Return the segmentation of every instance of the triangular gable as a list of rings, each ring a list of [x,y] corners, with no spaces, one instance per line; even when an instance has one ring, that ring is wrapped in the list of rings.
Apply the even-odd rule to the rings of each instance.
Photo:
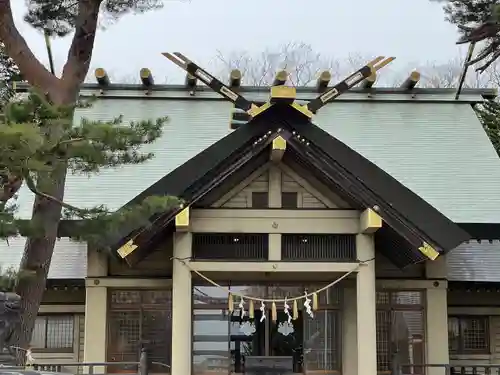
[[[348,209],[352,208],[337,195],[306,171],[300,170],[300,172],[295,171],[291,166],[282,162],[278,163],[269,161],[254,172],[245,177],[240,181],[233,185],[225,184],[212,192],[212,202],[209,197],[205,197],[194,207],[199,208],[237,208],[241,209],[250,208],[256,208],[252,205],[254,193],[269,193],[269,174],[279,175],[280,185],[280,189],[283,194],[292,193],[296,195],[297,199],[297,208],[322,209],[330,208],[335,209],[343,208]]]
[[[178,168],[138,196],[137,201],[151,195],[175,195],[185,200],[188,206],[240,170],[244,165],[255,163],[256,167],[262,163],[256,162],[257,158],[269,156],[262,152],[269,144],[278,132],[287,139],[294,154],[311,168],[321,172],[323,179],[328,181],[332,187],[341,192],[360,207],[374,209],[392,229],[381,234],[395,232],[405,240],[410,253],[406,259],[397,261],[392,255],[386,254],[389,258],[393,258],[400,267],[423,260],[422,255],[417,249],[427,242],[439,252],[447,252],[470,238],[468,234],[415,194],[382,170],[338,140],[320,129],[299,113],[288,106],[275,105],[264,113],[210,147]],[[141,247],[141,243],[150,244],[159,231],[166,228],[179,210],[160,215],[149,227],[135,232],[134,241],[136,246]]]

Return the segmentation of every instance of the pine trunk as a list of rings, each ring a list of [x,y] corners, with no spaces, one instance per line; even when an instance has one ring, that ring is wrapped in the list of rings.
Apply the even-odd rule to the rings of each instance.
[[[29,237],[26,242],[20,268],[21,273],[27,274],[20,278],[15,290],[21,297],[21,315],[20,324],[14,332],[11,341],[11,345],[21,348],[28,349],[36,319],[46,286],[46,282],[57,235],[61,212],[61,204],[36,196],[34,206],[32,220],[37,227],[41,226],[43,234]],[[64,193],[64,185],[66,174],[66,170],[62,170],[43,177],[44,181],[52,183],[51,195],[62,200]]]
[[[47,278],[56,241],[61,217],[62,206],[57,202],[37,195],[34,202],[32,216],[33,233],[27,238],[20,266],[21,276],[18,281],[15,291],[21,298],[21,319],[11,337],[10,344],[14,347],[25,349],[29,348],[33,330],[40,305],[46,288]],[[37,175],[37,189],[55,198],[60,201],[64,201],[64,189],[68,166],[64,163],[53,165],[54,170],[49,173],[45,173]],[[48,138],[57,138],[63,130],[61,124],[47,124],[46,134]],[[64,97],[52,96],[54,104],[64,104],[74,102],[75,98],[73,94],[68,94]],[[25,350],[17,350],[19,361],[23,363],[25,359]]]

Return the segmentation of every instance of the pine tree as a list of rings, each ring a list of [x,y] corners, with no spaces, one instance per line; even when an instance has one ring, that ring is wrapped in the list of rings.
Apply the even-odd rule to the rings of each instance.
[[[488,100],[480,105],[475,106],[476,113],[481,121],[483,127],[499,156],[500,156],[500,104],[496,101],[492,100]]]
[[[2,180],[3,190],[10,198],[2,204],[0,227],[4,235],[17,233],[22,223],[15,220],[12,215],[13,197],[23,182],[36,194],[31,222],[28,228],[20,228],[28,233],[27,240],[19,272],[28,272],[32,277],[23,277],[18,280],[16,291],[22,298],[22,312],[21,323],[14,333],[12,344],[24,348],[28,346],[45,285],[61,218],[66,216],[90,219],[82,224],[82,236],[90,240],[97,240],[94,230],[104,224],[113,229],[126,217],[141,217],[144,212],[158,210],[172,203],[169,199],[157,198],[148,200],[142,206],[119,213],[108,213],[103,206],[86,211],[64,204],[64,187],[68,171],[91,173],[106,167],[111,167],[121,164],[139,163],[151,157],[138,152],[139,145],[155,140],[160,134],[166,119],[123,126],[118,118],[114,123],[104,123],[85,121],[75,127],[71,126],[80,88],[88,72],[98,26],[100,19],[118,20],[122,16],[129,13],[142,13],[162,6],[163,0],[27,0],[28,10],[25,18],[34,28],[41,29],[53,37],[66,35],[74,32],[67,59],[60,77],[51,74],[31,51],[14,23],[11,4],[15,0],[0,0],[0,42],[4,44],[6,54],[17,66],[24,80],[30,84],[34,90],[26,101],[8,104],[5,110],[4,124],[0,125],[0,170],[10,178]]]
[[[500,57],[500,5],[497,0],[431,0],[448,3],[444,7],[448,22],[456,25],[459,29],[461,36],[457,44],[484,42],[484,45],[474,58],[470,62],[471,65],[483,62],[476,70],[483,73],[488,67]]]
[[[42,204],[55,203],[63,208],[62,218],[75,220],[73,239],[86,241],[91,247],[105,248],[106,238],[119,236],[124,223],[128,225],[145,225],[152,214],[166,210],[179,203],[175,197],[149,197],[140,204],[113,212],[102,206],[85,209],[73,206],[46,193],[52,181],[45,177],[53,173],[62,162],[70,173],[90,175],[107,168],[130,164],[140,164],[152,158],[153,154],[140,152],[140,146],[154,142],[161,135],[167,118],[141,121],[124,124],[121,116],[109,122],[83,120],[78,124],[73,124],[72,117],[74,108],[70,106],[54,106],[45,96],[32,91],[27,98],[12,100],[5,106],[3,120],[0,126],[0,170],[6,175],[19,177]],[[0,211],[0,238],[8,238],[22,233],[37,241],[44,241],[47,216],[36,216],[28,223],[15,218],[15,205],[7,204]],[[40,275],[45,275],[46,264],[31,262],[27,264],[24,258],[17,282],[17,291],[25,285],[32,285],[34,281],[40,282]],[[55,136],[44,131],[55,126],[60,126],[62,132]],[[27,298],[22,306],[31,306],[33,300]],[[90,106],[91,103],[79,102],[75,106]],[[21,337],[23,331],[14,333]],[[60,216],[53,219],[60,220]]]

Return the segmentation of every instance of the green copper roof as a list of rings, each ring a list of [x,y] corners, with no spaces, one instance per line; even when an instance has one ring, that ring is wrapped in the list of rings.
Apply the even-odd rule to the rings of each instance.
[[[449,90],[424,90],[414,98],[406,93],[380,91],[373,98],[362,92],[349,92],[344,98],[324,107],[312,121],[376,164],[430,203],[455,222],[500,222],[500,196],[497,192],[500,185],[500,161],[469,104],[481,100],[481,91],[463,91],[462,102],[453,101],[453,92]],[[105,91],[102,100],[97,101],[92,108],[79,110],[78,115],[94,119],[105,120],[122,114],[127,121],[168,115],[170,119],[162,139],[146,148],[157,156],[144,165],[123,167],[119,169],[102,171],[98,176],[68,176],[66,199],[68,203],[87,207],[105,203],[111,208],[118,208],[165,175],[207,147],[228,134],[232,105],[219,99],[212,93],[205,91],[191,97],[182,90],[159,91],[147,97],[142,90],[117,90]],[[24,189],[19,199],[21,217],[30,217],[33,197]],[[266,93],[262,91],[244,94],[249,100],[265,100]],[[310,92],[298,96],[304,100],[316,94]],[[82,90],[90,94],[92,90]]]

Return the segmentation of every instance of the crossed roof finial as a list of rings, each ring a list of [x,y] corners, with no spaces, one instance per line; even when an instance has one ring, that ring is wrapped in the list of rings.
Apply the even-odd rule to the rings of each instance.
[[[214,91],[233,103],[238,108],[248,113],[251,117],[255,117],[269,108],[276,102],[283,101],[288,103],[294,108],[309,118],[325,105],[375,73],[379,70],[393,61],[396,57],[389,57],[379,56],[334,86],[325,91],[305,105],[301,105],[295,102],[295,88],[284,86],[283,84],[271,87],[271,97],[270,101],[260,106],[248,100],[225,84],[210,74],[198,65],[179,52],[162,54],[190,75],[204,83]]]

